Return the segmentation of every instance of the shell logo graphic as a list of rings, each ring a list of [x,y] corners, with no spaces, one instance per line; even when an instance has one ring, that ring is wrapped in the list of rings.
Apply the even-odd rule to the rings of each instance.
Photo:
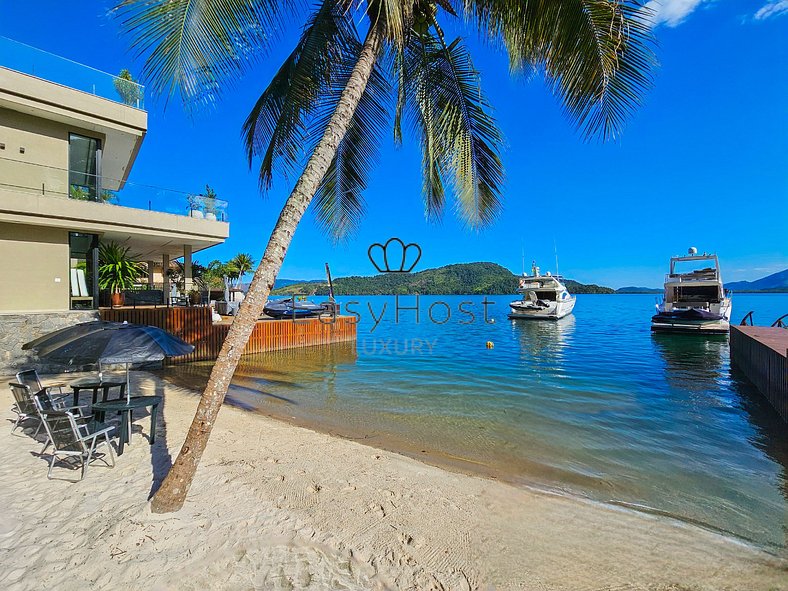
[[[407,273],[411,272],[419,261],[422,255],[421,247],[415,243],[405,244],[401,239],[394,237],[383,243],[373,243],[368,250],[368,257],[378,272],[383,273]]]

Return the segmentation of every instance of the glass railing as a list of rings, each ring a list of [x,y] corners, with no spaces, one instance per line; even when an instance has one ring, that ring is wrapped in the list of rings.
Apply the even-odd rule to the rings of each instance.
[[[116,76],[7,38],[0,36],[0,66],[94,95],[139,109],[144,109],[144,86],[134,81],[127,70],[123,70]]]
[[[139,183],[126,182],[121,190],[112,190],[107,187],[117,187],[121,185],[121,181],[82,173],[73,174],[67,169],[41,165],[0,157],[0,190],[31,195],[40,195],[84,201],[91,201],[110,205],[134,208],[210,220],[228,221],[228,202],[215,196],[163,188]]]

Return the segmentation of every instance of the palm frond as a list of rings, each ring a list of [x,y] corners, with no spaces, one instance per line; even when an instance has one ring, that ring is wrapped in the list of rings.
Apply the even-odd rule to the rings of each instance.
[[[346,239],[356,230],[364,212],[363,191],[367,188],[370,175],[379,158],[380,144],[389,120],[388,100],[391,88],[379,63],[374,69],[352,118],[348,131],[340,143],[336,155],[318,189],[313,203],[315,208],[317,221],[336,243]],[[333,86],[333,96],[326,99],[321,120],[315,122],[312,142],[316,143],[325,128],[348,78],[340,77]],[[347,64],[347,77],[352,69],[353,62]]]
[[[271,43],[276,37],[287,14],[292,12],[293,2],[289,0],[259,0],[252,2],[245,0],[123,0],[114,9],[116,17],[120,19],[123,32],[131,38],[131,50],[145,61],[142,77],[151,90],[168,98],[178,91],[186,105],[210,103],[216,99],[224,87],[249,65],[265,55]]]
[[[250,166],[255,156],[262,156],[260,171],[260,185],[263,190],[270,188],[275,167],[287,176],[295,170],[303,155],[305,138],[311,118],[336,79],[359,44],[355,28],[348,14],[333,0],[325,0],[310,18],[296,47],[280,68],[256,103],[243,125],[242,135]]]
[[[501,193],[504,177],[499,153],[503,142],[502,134],[489,111],[490,107],[481,89],[479,76],[473,65],[470,55],[460,38],[447,45],[439,28],[434,23],[434,32],[423,31],[413,35],[406,50],[408,88],[407,100],[412,127],[421,138],[423,167],[423,189],[426,212],[429,218],[439,217],[446,201],[444,181],[449,180],[458,202],[458,210],[461,217],[469,226],[476,228],[492,222],[501,210]]]
[[[543,69],[553,92],[561,98],[566,112],[587,138],[598,136],[605,139],[617,137],[634,110],[641,105],[643,97],[652,84],[651,74],[656,64],[648,10],[637,0],[535,0],[464,0],[466,13],[476,20],[479,27],[503,41],[508,51],[512,70]]]

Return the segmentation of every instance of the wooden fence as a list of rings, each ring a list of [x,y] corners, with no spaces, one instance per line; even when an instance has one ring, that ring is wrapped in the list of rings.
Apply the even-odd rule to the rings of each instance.
[[[784,420],[788,423],[788,330],[781,328],[772,328],[753,326],[731,326],[731,362],[744,372],[757,388],[769,401]]]
[[[224,323],[214,324],[210,307],[192,307],[152,308],[137,308],[101,309],[100,314],[103,320],[151,325],[162,328],[196,347],[193,353],[170,361],[170,363],[182,363],[216,359],[230,326]],[[356,340],[356,317],[338,316],[333,323],[315,318],[294,320],[262,320],[257,322],[244,353],[248,354],[349,341]]]

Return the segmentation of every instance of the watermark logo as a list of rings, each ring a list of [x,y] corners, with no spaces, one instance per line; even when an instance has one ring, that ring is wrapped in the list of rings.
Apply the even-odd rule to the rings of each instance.
[[[368,250],[368,256],[371,262],[379,273],[410,273],[419,261],[422,255],[422,251],[419,245],[415,243],[405,244],[401,239],[394,237],[383,243],[373,243]]]

